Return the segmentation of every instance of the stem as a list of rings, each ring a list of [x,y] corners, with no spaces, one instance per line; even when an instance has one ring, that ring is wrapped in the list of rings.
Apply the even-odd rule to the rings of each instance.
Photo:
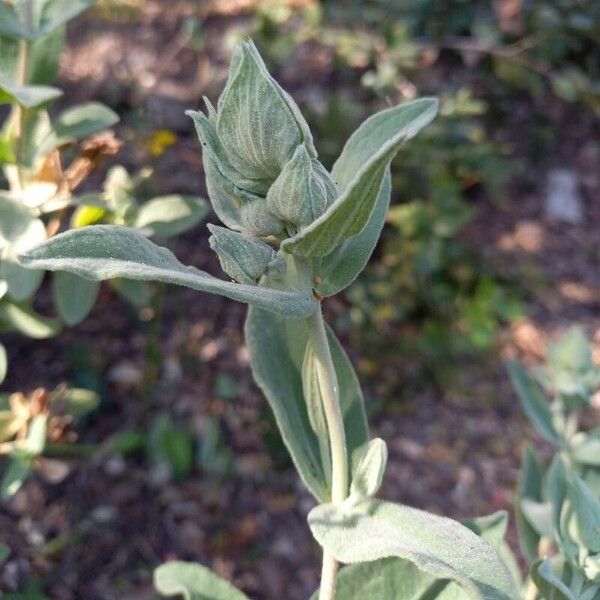
[[[15,135],[15,153],[17,180],[20,190],[23,190],[25,185],[22,167],[22,154],[23,146],[22,139],[25,126],[26,109],[18,104],[15,107],[16,122]],[[26,85],[29,57],[29,41],[26,39],[20,39],[19,44],[18,63],[16,76],[18,85]]]
[[[315,354],[316,368],[328,431],[331,451],[332,469],[332,480],[331,499],[332,503],[342,503],[348,496],[348,461],[344,425],[340,407],[338,383],[320,306],[309,319],[310,334]],[[324,551],[319,600],[333,600],[335,592],[335,583],[338,566],[334,556]]]

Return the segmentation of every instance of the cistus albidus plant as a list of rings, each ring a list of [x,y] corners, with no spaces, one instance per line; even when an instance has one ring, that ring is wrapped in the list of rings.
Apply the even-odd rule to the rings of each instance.
[[[358,598],[514,600],[519,590],[512,571],[499,554],[506,522],[502,512],[466,525],[406,506],[376,499],[387,460],[385,441],[370,438],[359,383],[345,352],[323,318],[321,304],[350,284],[364,267],[378,239],[390,199],[390,163],[400,146],[436,117],[437,100],[424,98],[384,110],[365,121],[349,139],[330,173],[319,162],[308,125],[293,100],[269,74],[253,43],[249,42],[236,47],[225,88],[216,107],[206,100],[206,113],[190,111],[201,142],[207,186],[214,210],[225,226],[210,225],[210,243],[231,281],[224,281],[178,261],[172,253],[130,229],[114,226],[97,226],[63,233],[21,256],[23,266],[66,271],[95,280],[116,277],[167,282],[215,293],[249,304],[245,333],[254,377],[267,398],[298,473],[318,504],[308,515],[309,528],[323,550],[322,578],[314,597],[321,600]],[[244,599],[244,594],[200,565],[175,562],[161,566],[155,573],[156,587],[165,595],[183,594],[187,598]]]
[[[516,362],[509,363],[508,368],[511,379],[526,415],[539,434],[552,445],[554,453],[547,467],[543,467],[534,448],[528,445],[524,454],[515,508],[521,549],[526,558],[532,562],[526,600],[597,600],[600,596],[600,427],[584,430],[579,426],[584,412],[591,410],[593,394],[600,389],[600,368],[593,363],[591,345],[580,328],[574,327],[549,346],[546,364],[529,372]]]

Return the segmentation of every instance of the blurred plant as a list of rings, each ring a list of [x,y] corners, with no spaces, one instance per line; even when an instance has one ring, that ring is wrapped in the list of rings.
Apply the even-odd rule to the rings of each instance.
[[[74,0],[66,4],[61,0],[0,0],[0,49],[2,53],[0,68],[0,104],[9,104],[11,109],[0,135],[0,161],[9,189],[0,190],[0,330],[15,330],[34,339],[56,335],[64,323],[74,325],[82,321],[93,307],[100,284],[68,273],[57,273],[52,279],[52,292],[56,309],[61,320],[43,317],[33,309],[33,299],[43,279],[43,271],[23,269],[16,261],[17,254],[56,234],[61,229],[68,208],[76,206],[70,226],[77,227],[99,222],[117,223],[137,228],[145,234],[166,237],[180,233],[198,223],[208,210],[205,201],[183,196],[156,197],[140,207],[133,195],[138,178],[130,178],[122,167],[115,167],[107,177],[102,194],[75,194],[76,190],[97,166],[104,156],[117,153],[120,143],[109,133],[91,136],[115,124],[119,119],[112,110],[96,102],[82,104],[62,111],[52,118],[47,109],[63,92],[49,85],[55,78],[64,41],[65,24],[92,4],[92,0]],[[112,281],[112,287],[128,298],[140,303],[150,293],[136,282]],[[0,381],[6,371],[6,352],[0,345]],[[74,155],[67,151],[82,140]],[[63,169],[64,157],[70,157],[69,166]]]
[[[532,425],[553,446],[554,454],[547,469],[543,467],[532,445],[528,446],[524,454],[515,509],[522,552],[532,564],[527,600],[534,600],[539,597],[548,600],[593,600],[600,597],[600,428],[582,431],[579,424],[583,410],[590,409],[592,396],[600,387],[600,368],[592,362],[592,348],[582,329],[574,327],[549,346],[547,360],[543,366],[529,372],[516,362],[508,363],[508,370],[523,409]]]
[[[318,160],[309,128],[294,100],[272,79],[254,45],[249,41],[237,47],[231,61],[229,78],[216,107],[206,100],[207,113],[191,112],[202,146],[207,186],[214,210],[227,227],[210,225],[210,242],[225,272],[235,281],[225,281],[180,263],[170,252],[130,229],[113,225],[95,226],[63,233],[20,256],[26,267],[66,270],[98,280],[118,276],[178,284],[221,295],[250,304],[244,332],[254,376],[271,406],[284,440],[303,481],[319,503],[307,517],[312,533],[324,550],[321,584],[314,597],[323,600],[366,597],[360,590],[387,590],[387,596],[398,598],[408,590],[421,590],[430,598],[515,600],[518,582],[496,548],[502,543],[504,515],[492,519],[496,542],[488,542],[484,526],[471,529],[449,519],[375,498],[387,464],[387,447],[383,440],[369,437],[361,390],[353,368],[337,339],[324,322],[320,302],[347,287],[363,269],[377,241],[389,204],[391,188],[389,165],[401,145],[412,138],[436,116],[437,102],[429,97],[402,104],[371,116],[351,135],[330,174]],[[172,562],[155,571],[155,584],[161,594],[241,600],[247,596],[200,565]],[[352,563],[337,576],[338,562]]]
[[[43,461],[44,452],[51,446],[53,454],[59,454],[62,446],[75,440],[70,428],[74,420],[82,417],[96,408],[99,402],[98,395],[88,390],[69,388],[59,388],[50,393],[41,387],[27,396],[21,393],[0,396],[0,455],[6,459],[6,467],[0,487],[0,498],[5,499],[15,494],[33,470],[44,466]]]

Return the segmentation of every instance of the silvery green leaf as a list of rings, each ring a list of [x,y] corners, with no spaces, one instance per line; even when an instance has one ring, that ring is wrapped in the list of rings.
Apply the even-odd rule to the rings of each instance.
[[[3,299],[0,303],[0,324],[4,327],[15,330],[29,337],[36,339],[43,339],[51,337],[60,332],[61,328],[60,322],[56,319],[52,319],[41,316],[28,306],[23,304],[19,304]]]
[[[32,220],[29,210],[15,199],[5,194],[0,194],[0,248],[13,241],[23,234],[30,225]]]
[[[39,456],[43,452],[46,442],[48,419],[48,415],[35,415],[29,423],[27,435],[25,442],[25,450],[32,456]]]
[[[64,271],[59,271],[53,274],[52,281],[52,291],[54,302],[59,314],[62,318],[69,326],[74,326],[82,322],[87,316],[95,303],[100,287],[100,282],[80,277],[77,275]]]
[[[288,252],[296,255],[318,257],[326,256],[336,249],[346,239],[361,232],[369,221],[374,209],[388,165],[403,142],[413,137],[436,116],[438,103],[436,99],[424,98],[382,111],[366,120],[350,137],[332,171],[332,177],[339,191],[338,197],[325,213],[305,229],[282,243],[282,247]]]
[[[324,408],[322,389],[312,337],[308,336],[301,371],[302,388],[306,406],[309,422],[318,442],[322,470],[326,478],[327,487],[331,488],[332,467],[330,442]]]
[[[572,454],[577,462],[587,465],[600,466],[600,427],[586,433],[580,432],[573,436],[570,441]]]
[[[522,464],[517,486],[517,497],[514,508],[520,547],[523,554],[528,560],[533,561],[538,557],[538,546],[540,539],[540,535],[528,520],[521,509],[521,501],[526,498],[536,501],[540,501],[542,497],[542,483],[543,475],[541,467],[537,458],[531,446],[527,446],[523,455]]]
[[[538,502],[528,498],[523,498],[520,502],[520,508],[522,513],[529,523],[539,535],[547,537],[552,537],[553,533],[552,516],[552,505],[547,502]]]
[[[8,458],[8,465],[4,473],[0,486],[0,499],[5,500],[14,495],[22,486],[32,469],[32,458],[27,454],[14,449]]]
[[[232,166],[247,178],[267,182],[273,182],[298,145],[305,143],[311,156],[316,156],[308,126],[294,102],[280,87],[269,74],[264,63],[252,42],[246,42],[237,46],[232,57],[228,81],[218,102],[217,133]]]
[[[361,500],[368,497],[373,497],[379,491],[387,463],[388,454],[386,442],[379,438],[375,438],[370,440],[366,451],[358,463],[351,485],[350,494],[353,499]]]
[[[21,106],[27,109],[38,108],[53,101],[62,95],[62,91],[55,87],[36,85],[20,85],[5,77],[0,74],[0,104],[18,103]]]
[[[337,192],[335,185],[329,174],[319,161],[311,157],[305,146],[300,144],[290,160],[283,168],[279,175],[267,193],[266,200],[268,209],[286,223],[291,223],[297,228],[303,228],[307,226],[323,214],[336,198]]]
[[[538,560],[531,566],[531,576],[543,599],[546,600],[577,600],[564,582],[563,582],[554,574],[551,561],[547,559],[543,560]]]
[[[220,577],[205,567],[199,564],[179,561],[172,561],[161,565],[154,570],[154,586],[162,596],[175,596],[182,595],[185,600],[248,600],[248,597],[226,580]]]
[[[52,129],[41,144],[39,154],[45,154],[55,148],[86,137],[110,127],[119,121],[118,115],[113,111],[104,105],[96,102],[90,102],[66,109],[55,118],[52,123]]]
[[[321,546],[341,562],[348,563],[371,561],[391,557],[398,557],[412,562],[420,569],[438,579],[448,579],[454,581],[474,600],[515,600],[519,597],[518,590],[508,569],[495,549],[485,540],[455,521],[406,506],[372,499],[367,499],[353,505],[348,502],[338,505],[329,504],[317,506],[308,514],[308,522],[314,536]]]
[[[110,279],[109,286],[128,302],[138,309],[142,309],[151,305],[152,297],[153,293],[151,285],[145,281],[126,279],[120,278]]]
[[[212,249],[217,253],[222,269],[236,281],[255,286],[259,280],[266,272],[269,265],[275,258],[275,252],[269,245],[258,239],[218,226],[209,224],[208,228],[212,235],[209,239],[209,243]]]
[[[555,369],[563,369],[571,371],[584,372],[593,367],[592,352],[592,347],[583,329],[577,326],[573,326],[556,341],[548,345],[548,361],[551,367]]]
[[[276,216],[267,209],[265,201],[261,199],[243,204],[240,211],[240,219],[242,230],[251,235],[259,237],[276,237],[281,235],[284,230],[284,223]]]
[[[510,360],[507,364],[507,369],[513,386],[521,403],[523,410],[534,427],[549,441],[555,444],[561,444],[561,437],[554,426],[552,413],[545,395],[539,384],[527,373],[523,367],[516,362]]]
[[[252,307],[248,313],[245,326],[245,336],[249,351],[253,375],[257,383],[265,395],[274,413],[280,432],[297,469],[303,481],[316,498],[322,501],[328,499],[330,492],[327,484],[329,477],[325,471],[327,466],[322,464],[318,441],[311,425],[303,392],[302,369],[308,338],[308,328],[306,322],[300,319],[284,319]],[[332,331],[328,329],[327,334],[339,385],[341,411],[344,422],[349,459],[350,480],[368,440],[368,432],[361,390],[352,366],[345,353]]]
[[[438,579],[419,569],[411,562],[397,558],[388,558],[374,561],[352,564],[341,569],[336,580],[335,600],[469,600],[470,596],[455,583],[446,579]],[[319,600],[319,589],[311,596],[311,600]]]
[[[145,235],[165,238],[177,235],[195,227],[206,215],[208,211],[207,203],[200,198],[189,196],[175,194],[153,198],[140,206],[135,219],[134,227],[142,231]]]
[[[193,267],[182,265],[169,250],[156,245],[136,231],[118,226],[99,225],[69,231],[56,236],[20,257],[21,263],[29,268],[38,268],[50,270],[65,270],[90,279],[100,280],[118,277],[147,281],[161,281],[221,295],[284,315],[297,317],[310,315],[315,309],[315,300],[306,293],[251,286],[223,281]]]
[[[578,527],[578,537],[592,553],[600,552],[600,500],[582,480],[578,476],[573,475],[569,483],[569,489],[568,493],[573,505],[576,516]]]
[[[317,272],[321,281],[316,287],[321,295],[326,296],[336,295],[353,282],[366,265],[377,243],[383,226],[390,201],[391,187],[391,176],[388,168],[383,180],[375,204],[373,211],[365,228],[359,233],[349,237],[331,253],[323,258]]]
[[[0,343],[0,384],[3,383],[7,373],[8,363],[7,353],[4,345]]]
[[[231,163],[225,149],[217,135],[216,126],[206,115],[198,111],[186,111],[187,115],[191,117],[202,146],[204,168],[207,175],[211,170],[211,166],[219,172],[224,180],[213,178],[209,182],[221,193],[225,190],[229,191],[239,188],[251,193],[265,195],[272,181],[250,178],[234,168]],[[212,195],[210,201],[214,201]]]

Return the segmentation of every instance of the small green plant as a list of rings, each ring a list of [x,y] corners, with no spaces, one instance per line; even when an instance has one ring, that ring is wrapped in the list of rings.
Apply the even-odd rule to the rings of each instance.
[[[548,467],[543,467],[534,448],[528,445],[524,455],[515,510],[522,552],[532,564],[526,600],[594,600],[600,596],[600,428],[582,431],[579,424],[583,412],[590,407],[593,393],[600,388],[600,368],[593,363],[591,346],[580,328],[574,327],[548,348],[547,364],[529,373],[515,361],[508,364],[511,379],[526,415],[539,434],[552,445],[554,453]]]
[[[226,227],[210,225],[210,243],[231,281],[224,281],[178,261],[173,254],[132,229],[111,225],[87,227],[60,234],[20,256],[24,267],[66,271],[94,280],[117,277],[168,282],[218,294],[250,305],[244,330],[254,376],[271,406],[283,438],[301,478],[318,503],[307,517],[312,534],[323,550],[322,584],[313,597],[322,600],[360,598],[453,598],[481,600],[512,600],[518,597],[518,578],[500,555],[507,516],[501,513],[463,525],[453,520],[376,498],[388,460],[385,441],[369,436],[361,390],[351,364],[332,330],[324,323],[321,302],[346,288],[364,267],[378,239],[389,204],[391,185],[389,165],[399,148],[437,115],[437,101],[427,97],[384,110],[367,119],[350,137],[330,173],[319,163],[309,128],[294,101],[269,74],[253,43],[238,45],[232,59],[229,78],[216,108],[206,99],[207,113],[190,111],[201,142],[208,190],[214,210]],[[200,565],[175,562],[161,566],[155,573],[155,585],[163,595],[183,594],[186,598],[245,599],[244,594]],[[338,562],[349,564],[338,575]]]
[[[23,269],[16,261],[17,254],[56,234],[61,228],[70,207],[76,207],[71,220],[72,228],[102,222],[116,223],[136,228],[145,234],[163,238],[177,234],[197,224],[207,212],[206,202],[198,199],[176,195],[159,197],[139,205],[133,195],[138,178],[130,178],[122,167],[114,167],[107,177],[102,194],[79,194],[75,191],[98,164],[103,155],[116,153],[120,144],[109,135],[91,136],[117,123],[119,117],[106,106],[93,102],[68,108],[50,117],[49,106],[62,96],[62,91],[53,86],[64,41],[66,23],[92,4],[92,0],[15,0],[0,0],[0,104],[9,104],[11,109],[0,133],[0,163],[8,189],[0,189],[0,330],[15,330],[29,337],[42,338],[56,335],[64,324],[74,325],[82,321],[94,305],[100,284],[65,272],[55,274],[52,281],[54,304],[59,318],[48,318],[35,312],[33,301],[44,275],[43,271]],[[141,302],[143,289],[134,281],[111,281],[112,287],[128,298]],[[6,372],[6,351],[0,345],[0,383]],[[75,154],[72,149],[82,140]]]

